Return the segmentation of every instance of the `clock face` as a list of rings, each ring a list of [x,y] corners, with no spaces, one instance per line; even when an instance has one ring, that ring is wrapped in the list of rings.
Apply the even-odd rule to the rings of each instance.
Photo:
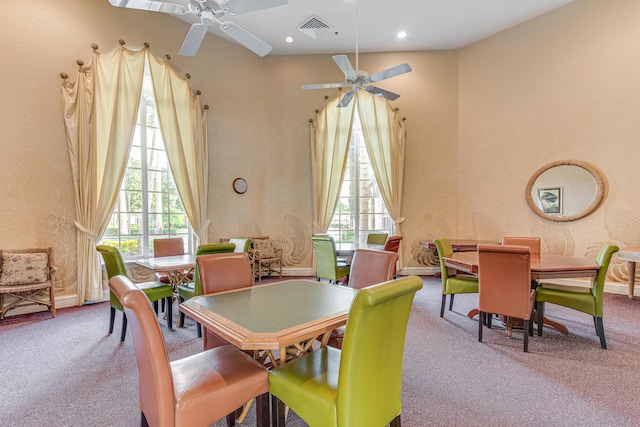
[[[246,181],[242,178],[236,178],[233,182],[233,188],[236,193],[241,194],[245,193],[247,190],[248,186]]]

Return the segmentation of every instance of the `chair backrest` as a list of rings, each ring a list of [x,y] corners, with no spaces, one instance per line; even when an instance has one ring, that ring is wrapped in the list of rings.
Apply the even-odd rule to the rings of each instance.
[[[334,239],[327,235],[313,235],[312,239],[314,246],[316,261],[316,273],[317,277],[332,278],[336,277],[337,259]]]
[[[337,392],[337,425],[360,425],[364,426],[381,425],[394,419],[401,411],[402,363],[407,323],[415,293],[424,285],[418,276],[408,276],[398,279],[371,286],[358,292],[351,306],[345,332],[340,359],[340,369]]]
[[[480,312],[510,316],[521,319],[530,319],[531,309],[531,255],[529,247],[523,246],[497,245],[478,245],[479,308]]]
[[[594,317],[603,317],[603,291],[607,273],[610,262],[614,253],[619,252],[619,247],[612,244],[604,244],[601,248],[596,259],[596,262],[600,267],[597,275],[594,279],[591,292],[595,299],[596,307],[595,306],[596,312]]]
[[[356,289],[360,289],[366,287],[391,280],[395,273],[395,265],[399,256],[393,252],[362,249],[356,249],[351,264],[349,279],[349,286]]]
[[[403,238],[403,236],[390,236],[385,243],[384,249],[385,251],[398,252],[400,244]]]
[[[119,275],[123,275],[128,277],[128,275],[123,259],[119,250],[117,247],[110,246],[104,245],[98,245],[96,248],[98,252],[102,255],[107,273],[108,278],[110,279],[115,276]]]
[[[436,247],[439,259],[440,267],[441,271],[442,291],[444,294],[446,287],[446,283],[449,277],[450,277],[449,270],[445,265],[444,260],[445,257],[450,257],[453,253],[453,249],[449,239],[445,238],[441,238],[433,240],[434,244]]]
[[[234,252],[248,252],[250,248],[252,243],[252,239],[248,238],[233,238],[229,240],[229,242],[235,244],[235,247]]]
[[[369,233],[367,237],[367,243],[369,244],[384,245],[387,239],[388,235],[388,233],[379,233],[375,232],[373,233]]]
[[[274,241],[270,239],[262,239],[254,241],[254,247],[258,252],[260,258],[272,258],[276,257],[276,250],[274,246]]]
[[[503,245],[525,246],[530,248],[530,252],[532,255],[541,253],[541,239],[537,237],[503,237],[502,242]]]
[[[163,238],[159,239],[153,239],[154,251],[154,257],[174,256],[179,255],[184,255],[184,242],[182,238]]]
[[[117,275],[109,279],[109,285],[112,291],[123,304],[129,327],[132,334],[138,369],[139,383],[140,409],[144,413],[149,425],[153,426],[166,425],[173,425],[175,417],[174,390],[172,376],[165,342],[155,313],[143,291],[139,289],[125,276]]]
[[[124,261],[118,248],[116,247],[104,245],[97,245],[96,249],[102,256],[107,274],[108,279],[119,275],[128,277],[128,273],[126,269]],[[115,308],[121,311],[124,311],[122,304],[113,291],[110,291],[110,305]]]
[[[243,252],[241,253],[223,253],[197,256],[196,261],[198,268],[201,290],[203,295],[254,286],[254,277],[248,255]]]
[[[233,253],[236,245],[229,243],[216,243],[203,245],[198,246],[196,250],[196,257],[202,255],[221,253]],[[194,271],[194,295],[202,295],[200,280],[197,263],[195,264]]]

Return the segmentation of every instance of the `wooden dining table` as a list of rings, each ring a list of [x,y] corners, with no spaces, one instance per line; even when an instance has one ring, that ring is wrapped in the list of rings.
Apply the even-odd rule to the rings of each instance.
[[[477,251],[477,244],[499,244],[500,242],[492,240],[463,239],[452,239],[450,241],[452,248],[454,252],[462,252]],[[433,241],[421,241],[420,244],[423,249],[429,249],[433,250],[437,249]]]
[[[534,280],[576,278],[592,278],[596,276],[600,267],[594,260],[580,257],[575,257],[551,254],[531,254],[531,278]],[[470,252],[457,252],[448,257],[443,258],[446,266],[468,274],[479,275],[478,251]],[[545,317],[544,322],[555,329],[564,334],[568,334],[568,330],[563,324],[551,320]],[[469,312],[469,317],[474,317],[479,311],[475,309]]]
[[[180,304],[179,309],[199,323],[241,350],[253,351],[266,366],[276,366],[312,350],[312,345],[317,339],[323,347],[328,341],[332,330],[346,324],[350,306],[358,290],[349,287],[339,286],[308,280],[286,280],[222,293],[194,297]]]
[[[621,248],[617,254],[618,259],[623,261],[627,261],[628,265],[628,295],[629,299],[633,299],[634,295],[635,279],[635,275],[636,263],[640,261],[640,248],[636,247],[629,248]]]

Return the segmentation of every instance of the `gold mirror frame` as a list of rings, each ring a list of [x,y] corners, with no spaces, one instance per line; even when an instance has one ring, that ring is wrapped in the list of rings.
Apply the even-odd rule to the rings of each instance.
[[[535,172],[529,180],[525,189],[525,197],[528,204],[533,211],[542,218],[557,222],[565,222],[580,219],[590,214],[597,209],[604,199],[605,193],[605,183],[604,176],[593,166],[585,162],[577,160],[561,160],[546,165]],[[543,212],[536,204],[532,197],[532,190],[536,181],[541,174],[550,169],[561,165],[576,166],[585,169],[594,179],[596,186],[596,193],[592,202],[582,211],[576,214],[567,216],[559,215],[553,215]]]

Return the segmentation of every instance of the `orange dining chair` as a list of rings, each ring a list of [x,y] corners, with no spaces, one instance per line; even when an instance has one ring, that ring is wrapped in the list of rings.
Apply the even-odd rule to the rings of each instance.
[[[153,240],[153,245],[154,257],[160,257],[184,255],[184,243],[182,238],[160,238]],[[170,283],[168,275],[166,272],[155,272],[158,281],[165,283]],[[191,280],[193,277],[192,271],[184,271],[183,274],[190,275]]]
[[[356,289],[361,289],[376,284],[392,280],[395,273],[395,267],[398,257],[396,253],[384,251],[361,249],[356,249],[352,260],[349,286]],[[341,349],[344,336],[345,327],[341,327],[334,330],[329,338],[328,345]]]
[[[268,371],[248,355],[230,345],[219,347],[176,360],[169,361],[165,342],[156,317],[145,294],[124,276],[118,275],[109,279],[109,286],[122,303],[130,325],[138,368],[141,421],[141,426],[184,426],[208,426],[226,416],[228,425],[235,425],[235,417],[238,409],[250,399],[257,398],[256,425],[260,427],[269,427]]]
[[[243,252],[237,253],[224,253],[205,255],[200,255],[196,259],[202,295],[212,294],[227,291],[250,287],[254,285],[254,279],[252,267],[247,253]],[[206,330],[204,336],[204,349],[207,350],[216,347],[229,344],[228,342],[209,330]]]
[[[529,247],[531,255],[541,254],[541,239],[537,237],[503,237],[502,242],[503,245],[507,245],[524,246]]]
[[[532,319],[535,300],[535,290],[531,290],[531,256],[530,249],[525,246],[495,245],[478,245],[479,309],[480,313],[478,335],[478,341],[482,342],[483,323],[491,324],[486,320],[487,315],[498,314],[524,320],[524,352],[528,352],[528,337],[533,334],[533,328]]]

